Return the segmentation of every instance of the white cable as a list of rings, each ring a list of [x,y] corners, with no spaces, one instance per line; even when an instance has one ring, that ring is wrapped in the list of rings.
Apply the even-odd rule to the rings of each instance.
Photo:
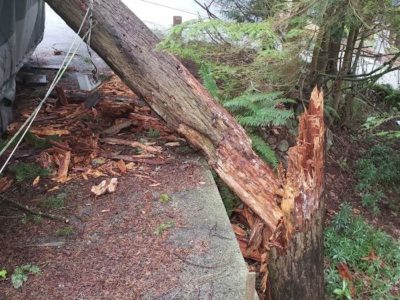
[[[75,37],[59,69],[49,89],[50,93],[46,93],[46,94],[45,98],[40,102],[44,102],[45,100],[52,91],[53,88],[54,90],[54,83],[58,78],[63,68],[68,56],[69,56],[77,40],[78,40],[79,34],[89,13],[89,7],[88,9],[81,24],[76,36]],[[0,157],[5,152],[18,136],[22,131],[24,128],[28,123],[34,114],[41,104],[39,104],[35,111],[30,115],[17,132],[9,141],[6,145],[0,152]]]
[[[10,146],[24,129],[26,125],[26,129],[20,137],[16,145],[10,154],[0,170],[0,176],[12,157],[28,131],[43,105],[55,87],[58,83],[68,67],[74,57],[80,46],[79,43],[75,48],[71,56],[70,55],[73,48],[75,44],[79,37],[79,33],[80,33],[87,18],[92,8],[93,0],[91,0],[91,6],[89,6],[84,17],[77,33],[62,63],[60,68],[57,73],[44,97],[32,113],[26,120],[17,132],[0,152],[0,156],[4,154],[4,153]],[[91,25],[89,29],[82,38],[83,40],[90,34],[91,30]],[[70,57],[67,62],[68,55]]]

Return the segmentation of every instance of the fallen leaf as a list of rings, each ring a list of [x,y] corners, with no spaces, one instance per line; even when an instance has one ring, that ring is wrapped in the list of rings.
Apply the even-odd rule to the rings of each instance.
[[[370,261],[374,261],[379,259],[379,258],[376,254],[374,250],[372,250],[370,254],[368,256],[360,258],[363,260]]]
[[[100,184],[92,186],[91,191],[93,193],[97,196],[100,196],[107,193],[111,193],[115,192],[116,188],[118,184],[118,179],[116,178],[112,178],[111,180],[109,179],[103,180]]]
[[[40,181],[40,176],[38,176],[33,180],[32,185],[34,187],[38,186],[38,185]]]
[[[354,298],[356,292],[355,288],[353,284],[353,278],[351,273],[346,263],[339,263],[337,266],[338,271],[340,276],[342,280],[346,280],[348,282],[351,294]]]
[[[350,281],[351,283],[353,279],[350,271],[347,265],[348,264],[343,263],[339,263],[337,266],[339,274],[341,278]]]

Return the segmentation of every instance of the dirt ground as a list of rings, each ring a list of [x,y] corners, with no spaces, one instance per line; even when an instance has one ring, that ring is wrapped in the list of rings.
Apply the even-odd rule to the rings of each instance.
[[[188,249],[178,248],[167,242],[169,223],[176,227],[183,226],[180,216],[182,212],[171,208],[167,203],[161,203],[160,196],[200,185],[199,168],[189,162],[194,152],[182,139],[174,135],[141,100],[129,91],[117,78],[113,78],[99,90],[97,95],[101,100],[95,108],[86,108],[84,102],[89,96],[77,90],[76,83],[67,76],[61,85],[69,103],[63,103],[59,94],[53,93],[31,130],[36,140],[47,140],[54,134],[60,134],[47,148],[41,149],[24,142],[12,160],[10,166],[33,162],[52,170],[51,175],[20,182],[13,181],[12,185],[1,193],[0,206],[0,229],[1,247],[0,266],[8,270],[10,275],[14,267],[30,263],[39,266],[40,274],[30,276],[21,289],[14,289],[9,279],[0,281],[0,299],[141,299],[147,290],[156,290],[160,296],[176,287],[183,262],[173,253],[178,253],[181,258],[189,254]],[[18,119],[9,128],[13,133],[32,110],[45,91],[45,87],[23,86],[18,90]],[[118,182],[115,192],[97,196],[91,192],[92,187],[112,178],[117,178]],[[105,130],[126,122],[130,123],[111,136],[130,143],[119,144],[109,138]],[[42,207],[46,199],[61,195],[64,202],[60,208]],[[28,206],[31,211],[47,214],[41,217],[14,205]],[[6,178],[13,180],[14,176],[8,171]],[[45,71],[49,77],[53,71]],[[49,219],[54,216],[60,220]]]
[[[344,130],[336,132],[333,136],[333,140],[334,144],[327,153],[326,162],[326,187],[327,223],[331,218],[339,209],[340,204],[346,201],[353,206],[353,213],[365,217],[369,223],[393,236],[396,240],[400,238],[400,219],[397,213],[392,210],[388,205],[380,205],[381,214],[374,215],[371,210],[361,205],[361,196],[354,190],[357,183],[356,173],[356,165],[357,161],[373,144],[367,141],[366,136],[360,135],[355,139],[356,134],[351,134]]]

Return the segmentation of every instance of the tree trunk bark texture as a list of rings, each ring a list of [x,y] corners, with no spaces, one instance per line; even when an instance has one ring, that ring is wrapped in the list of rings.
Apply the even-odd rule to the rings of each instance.
[[[359,28],[354,26],[350,28],[348,36],[345,50],[343,60],[343,62],[338,74],[337,79],[334,84],[332,95],[333,95],[332,106],[335,111],[339,110],[343,95],[342,88],[344,81],[343,77],[345,77],[351,69],[353,58],[353,54],[355,50],[355,44],[358,36]]]
[[[269,288],[274,299],[318,299],[309,297],[309,289],[323,298],[321,247],[323,204],[321,196],[323,188],[324,141],[323,102],[322,92],[315,89],[312,94],[309,108],[300,121],[300,134],[297,145],[289,150],[289,160],[287,173],[281,170],[276,174],[252,150],[251,142],[244,130],[228,112],[217,103],[204,88],[176,58],[157,49],[158,39],[120,0],[94,0],[93,21],[94,25],[91,38],[91,46],[126,84],[138,95],[143,97],[152,109],[163,118],[170,127],[180,133],[193,145],[202,150],[210,165],[247,206],[246,213],[252,231],[248,249],[260,252],[262,259],[262,270],[265,274],[264,278],[265,288],[268,276],[268,261],[271,275]],[[78,30],[87,9],[88,0],[45,0],[74,30]],[[280,290],[290,288],[285,284],[293,284],[297,291],[294,298],[284,297]],[[297,279],[292,277],[298,274],[304,274]]]

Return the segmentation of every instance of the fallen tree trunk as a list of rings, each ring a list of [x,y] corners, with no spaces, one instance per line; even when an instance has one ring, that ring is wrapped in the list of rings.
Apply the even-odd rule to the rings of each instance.
[[[202,150],[205,154],[209,163],[219,175],[237,194],[268,226],[273,233],[282,215],[275,199],[275,192],[279,187],[273,171],[253,152],[250,141],[244,130],[226,110],[216,103],[205,89],[175,57],[156,49],[159,40],[142,21],[138,18],[120,1],[99,1],[94,1],[93,19],[94,25],[91,38],[91,46],[106,62],[113,70],[137,95],[142,96],[152,109],[164,119],[170,127],[182,134],[189,142]],[[75,31],[79,28],[87,8],[88,0],[48,0],[46,1]]]
[[[254,257],[261,257],[265,289],[268,276],[268,267],[271,273],[269,290],[272,299],[321,299],[323,295],[321,249],[323,203],[321,198],[323,187],[323,104],[322,95],[315,89],[308,112],[302,117],[301,133],[297,146],[290,150],[288,173],[278,176],[252,150],[251,142],[244,130],[227,111],[218,104],[203,87],[177,59],[170,55],[155,49],[160,40],[119,0],[95,0],[93,15],[94,24],[91,41],[91,46],[108,64],[121,79],[138,95],[143,97],[150,107],[164,119],[169,126],[184,136],[190,143],[203,151],[209,163],[222,179],[240,198],[250,209],[246,215],[252,231],[249,241],[249,250],[261,254]],[[87,8],[87,0],[45,0],[75,31],[79,27]],[[296,286],[295,292],[286,293],[292,286]],[[295,242],[291,244],[292,236],[296,237]],[[309,266],[317,263],[314,269]],[[308,236],[312,232],[312,241]],[[301,272],[308,268],[309,272]],[[315,296],[310,298],[312,292]],[[299,276],[296,280],[293,276]]]

